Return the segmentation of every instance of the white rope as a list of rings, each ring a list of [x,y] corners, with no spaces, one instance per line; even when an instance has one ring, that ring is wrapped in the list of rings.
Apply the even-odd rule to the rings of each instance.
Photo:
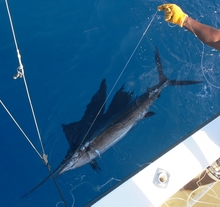
[[[7,1],[8,0],[5,0],[7,10],[9,18],[12,31],[15,45],[17,52],[18,59],[19,63],[19,67],[17,69],[17,74],[14,76],[12,77],[15,79],[24,77],[23,78],[26,90],[33,117],[36,128],[41,146],[43,154],[42,157],[30,140],[26,135],[14,118],[6,107],[0,99],[0,102],[6,111],[21,131],[30,144],[40,157],[46,165],[54,182],[64,203],[64,204],[66,207],[68,206],[56,181],[54,177],[52,172],[51,172],[47,157],[48,157],[45,153],[41,137],[35,114],[30,96],[30,95],[25,77],[24,73],[24,69],[22,64],[20,52],[19,51],[17,42],[11,17],[9,7]]]
[[[23,73],[23,78],[27,94],[31,109],[32,113],[36,128],[40,142],[43,154],[45,154],[44,148],[43,145],[42,140],[39,129],[37,121],[33,107],[29,92],[25,77],[24,72]]]
[[[25,77],[23,65],[21,60],[21,56],[19,51],[17,42],[15,34],[14,29],[10,12],[7,0],[5,0],[7,10],[9,18],[12,31],[13,36],[16,49],[19,63],[19,66],[17,70],[17,74],[12,78],[17,79],[18,77],[22,78],[23,77],[24,82],[26,90],[26,91],[28,98],[32,113],[33,117],[37,132],[41,146],[43,154],[43,159],[46,164],[48,164],[47,155],[46,157],[43,145],[42,140],[39,129],[35,114],[34,110],[30,96],[27,83]],[[31,140],[27,139],[29,142],[30,144],[30,141]],[[31,145],[32,147],[34,146],[32,145]],[[27,138],[26,135],[25,137]]]
[[[0,102],[1,103],[3,107],[6,111],[17,126],[20,130],[22,133],[26,138],[30,144],[36,152],[40,157],[42,160],[43,158],[36,148],[35,147],[28,137],[17,122],[7,108],[2,101],[1,99]]]

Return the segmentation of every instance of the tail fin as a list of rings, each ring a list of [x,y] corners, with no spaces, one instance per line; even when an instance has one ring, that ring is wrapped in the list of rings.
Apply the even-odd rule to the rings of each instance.
[[[159,52],[157,48],[155,50],[155,57],[157,68],[159,75],[159,81],[160,83],[164,83],[164,82],[168,81],[168,85],[176,85],[174,86],[181,85],[186,85],[197,84],[202,82],[204,81],[200,81],[186,80],[181,81],[175,80],[169,80],[164,74],[162,68],[162,64],[160,58]]]
[[[186,80],[181,81],[175,80],[171,80],[167,83],[169,83],[169,85],[173,85],[176,86],[181,85],[179,86],[183,85],[187,85],[196,84],[203,82],[204,81],[200,81]]]
[[[162,64],[160,58],[159,52],[156,46],[155,51],[155,58],[158,72],[159,76],[159,82],[161,83],[167,81],[168,79],[164,74],[162,68]]]

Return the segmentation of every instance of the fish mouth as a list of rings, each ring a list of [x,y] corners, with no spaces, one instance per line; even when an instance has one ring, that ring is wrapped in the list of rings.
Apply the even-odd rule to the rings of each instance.
[[[71,161],[65,164],[65,165],[61,167],[61,169],[58,174],[58,176],[64,173],[65,172],[70,171],[68,170],[74,169],[74,167],[75,163],[74,163]]]
[[[58,174],[58,176],[70,170],[75,169],[84,165],[90,162],[91,160],[90,156],[89,155],[86,151],[79,150],[75,152],[64,164],[61,168]]]
[[[65,172],[66,172],[72,169],[75,169],[75,165],[78,161],[80,157],[80,154],[77,150],[73,155],[66,160],[60,168],[58,175],[58,176],[64,173]]]

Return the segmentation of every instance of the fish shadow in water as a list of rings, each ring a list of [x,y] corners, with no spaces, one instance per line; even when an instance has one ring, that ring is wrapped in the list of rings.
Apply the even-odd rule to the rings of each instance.
[[[124,85],[117,91],[112,100],[109,106],[107,111],[105,113],[106,96],[106,92],[107,88],[106,83],[106,79],[103,79],[100,85],[99,89],[93,96],[90,102],[87,106],[83,116],[81,120],[79,121],[68,124],[62,124],[63,131],[70,146],[65,157],[58,167],[52,172],[48,176],[32,189],[28,192],[22,196],[22,198],[26,197],[47,181],[50,177],[55,176],[55,177],[59,176],[59,173],[62,168],[69,160],[77,150],[79,148],[89,141],[93,138],[93,134],[102,127],[104,123],[128,105],[132,98],[134,92],[124,92]],[[101,170],[97,163],[94,159],[89,163],[93,169],[98,172]]]
[[[79,121],[68,124],[62,124],[63,131],[70,146],[68,151],[61,165],[67,161],[75,152],[79,147],[84,145],[88,141],[90,141],[93,134],[99,129],[100,129],[107,120],[109,120],[122,110],[128,105],[131,100],[133,96],[133,92],[128,92],[124,91],[124,85],[117,91],[112,100],[108,108],[105,113],[106,97],[106,92],[107,88],[106,83],[106,79],[102,79],[99,89],[93,96],[90,102],[87,106],[83,116],[81,120]],[[100,172],[100,168],[95,160],[90,163],[93,169]]]
[[[201,83],[203,81],[183,80],[170,80],[163,74],[162,67],[158,50],[156,47],[155,56],[159,79],[159,83],[147,89],[147,91],[132,101],[131,100],[133,96],[133,92],[124,92],[124,85],[116,92],[108,108],[105,113],[106,95],[106,79],[102,80],[98,91],[96,92],[87,106],[84,115],[80,121],[62,125],[64,134],[65,134],[70,147],[65,157],[59,166],[48,176],[30,191],[23,196],[23,198],[31,193],[50,178],[54,176],[56,177],[69,170],[77,168],[86,164],[90,163],[95,170],[100,170],[97,163],[94,159],[99,156],[116,142],[120,140],[142,119],[154,115],[154,112],[149,112],[150,107],[160,96],[163,89],[168,86],[183,86]]]

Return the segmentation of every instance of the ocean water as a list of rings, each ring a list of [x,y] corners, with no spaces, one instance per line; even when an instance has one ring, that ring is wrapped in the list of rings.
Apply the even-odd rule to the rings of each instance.
[[[94,93],[98,90],[101,80],[106,77],[109,93],[147,27],[149,27],[140,44],[113,90],[107,105],[116,91],[124,84],[127,91],[134,91],[135,96],[144,93],[148,87],[158,83],[158,76],[156,68],[154,52],[156,46],[159,50],[165,75],[171,79],[179,79],[204,80],[201,84],[189,86],[165,88],[160,97],[151,108],[155,115],[141,121],[128,135],[106,152],[97,160],[102,172],[96,172],[88,165],[69,171],[57,178],[59,186],[69,206],[79,207],[84,206],[115,185],[143,165],[151,162],[183,139],[187,135],[216,114],[220,112],[220,63],[219,52],[205,45],[203,54],[203,44],[192,34],[182,28],[168,24],[164,21],[162,12],[156,13],[157,6],[166,2],[161,0],[108,1],[104,0],[88,0],[74,1],[66,0],[30,1],[24,0],[15,2],[8,0],[27,82],[46,153],[49,157],[49,162],[52,170],[56,168],[63,159],[69,147],[61,126],[81,119],[86,107]],[[48,175],[48,170],[14,123],[2,106],[0,106],[0,136],[1,140],[0,151],[0,190],[1,206],[8,207],[41,207],[64,206],[54,183],[50,180],[26,198],[20,199],[23,195]],[[35,145],[37,149],[41,150],[39,142],[22,79],[13,80],[18,64],[17,56],[6,8],[4,0],[0,0],[0,61],[1,65],[0,86],[0,99]],[[220,4],[218,0],[207,1],[203,0],[190,1],[184,0],[177,0],[172,3],[179,4],[188,15],[204,23],[220,28]]]

